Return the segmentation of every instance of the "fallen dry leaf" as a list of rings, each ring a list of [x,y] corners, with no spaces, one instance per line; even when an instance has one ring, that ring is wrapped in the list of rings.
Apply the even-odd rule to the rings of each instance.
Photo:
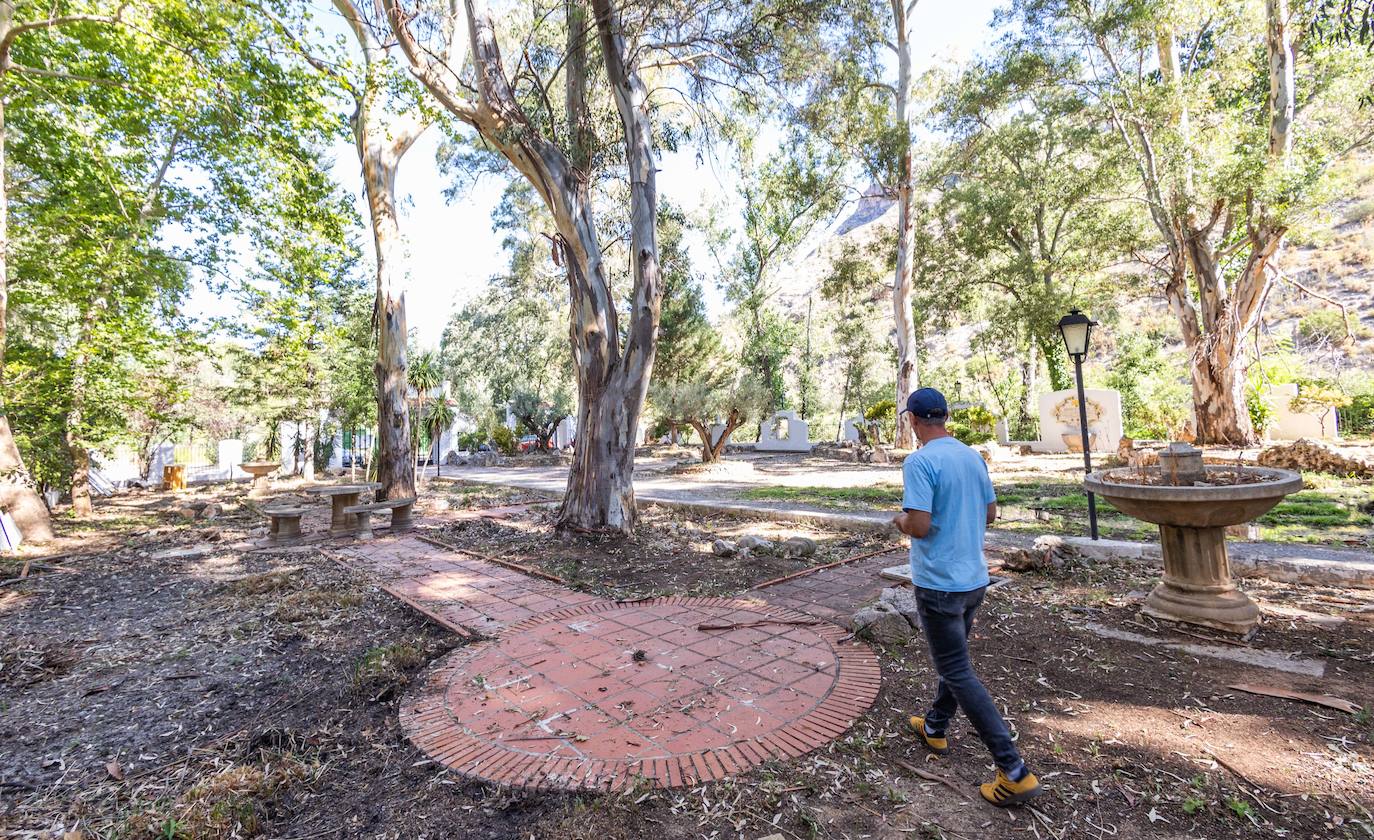
[[[119,763],[113,761],[105,764],[105,769],[111,778],[118,781],[123,780],[124,776],[124,772],[123,769]]]

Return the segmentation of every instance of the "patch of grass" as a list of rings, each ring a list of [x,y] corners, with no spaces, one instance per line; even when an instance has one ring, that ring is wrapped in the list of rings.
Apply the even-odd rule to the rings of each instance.
[[[298,587],[299,583],[297,576],[301,572],[301,568],[291,568],[248,575],[230,583],[228,588],[231,593],[242,595],[264,594]]]
[[[289,593],[280,600],[273,611],[272,617],[277,620],[289,623],[297,623],[308,620],[324,618],[336,615],[342,610],[353,608],[362,604],[365,596],[363,592],[351,589],[328,588],[304,590]]]
[[[379,699],[396,686],[405,684],[408,680],[407,674],[422,665],[427,659],[427,653],[420,645],[405,642],[367,649],[355,667],[352,682],[353,691]]]
[[[311,777],[315,767],[288,753],[266,757],[262,765],[234,764],[209,774],[188,788],[175,799],[140,812],[125,821],[121,835],[133,838],[158,838],[162,840],[200,840],[204,838],[252,837],[261,833],[263,820],[276,800],[293,784]]]

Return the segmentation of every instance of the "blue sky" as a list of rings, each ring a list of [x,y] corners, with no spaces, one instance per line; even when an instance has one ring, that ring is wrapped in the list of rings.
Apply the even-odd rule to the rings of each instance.
[[[437,347],[443,329],[453,311],[480,292],[489,278],[506,266],[508,255],[501,250],[500,236],[492,231],[491,216],[504,187],[498,179],[487,177],[450,204],[442,195],[447,182],[434,161],[441,134],[432,129],[409,151],[399,171],[397,187],[403,204],[401,223],[409,257],[406,286],[408,323],[420,347]],[[994,36],[988,26],[994,10],[1005,0],[921,0],[916,9],[913,30],[914,57],[917,73],[938,61],[960,61],[983,49]],[[732,197],[732,173],[719,161],[697,162],[694,149],[661,156],[659,184],[660,195],[689,212]],[[355,149],[342,141],[333,151],[335,176],[344,187],[355,195],[360,216],[367,219]],[[205,289],[198,289],[188,307],[191,314],[204,317],[232,314],[232,301],[219,299]],[[688,238],[695,262],[702,271],[712,264],[707,252]],[[719,291],[708,287],[706,297],[713,318],[721,314]],[[363,230],[359,237],[371,254],[371,237]]]

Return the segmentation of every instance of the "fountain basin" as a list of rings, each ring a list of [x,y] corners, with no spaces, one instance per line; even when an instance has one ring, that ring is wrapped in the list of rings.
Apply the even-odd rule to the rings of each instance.
[[[1269,511],[1286,496],[1302,489],[1302,479],[1297,473],[1286,470],[1257,467],[1239,468],[1243,473],[1255,480],[1238,484],[1213,484],[1197,486],[1175,486],[1164,484],[1128,483],[1132,476],[1161,477],[1160,468],[1145,469],[1125,468],[1092,473],[1085,481],[1085,489],[1106,499],[1127,515],[1153,524],[1198,528],[1226,527],[1251,521]],[[1237,468],[1225,467],[1226,472],[1235,472]]]
[[[1159,526],[1165,569],[1163,578],[1146,599],[1142,612],[1156,617],[1245,634],[1259,624],[1259,608],[1232,582],[1225,541],[1225,527],[1245,523],[1267,512],[1288,495],[1303,488],[1299,474],[1285,470],[1255,467],[1206,467],[1203,480],[1186,487],[1169,484],[1170,475],[1157,467],[1144,469],[1124,468],[1093,473],[1085,478],[1085,489],[1102,497],[1126,514]]]

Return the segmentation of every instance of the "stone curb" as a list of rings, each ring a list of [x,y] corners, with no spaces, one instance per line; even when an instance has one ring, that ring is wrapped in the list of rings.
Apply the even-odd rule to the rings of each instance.
[[[1247,543],[1229,543],[1228,552],[1232,574],[1237,577],[1262,577],[1278,581],[1307,584],[1374,588],[1374,555],[1347,551],[1351,559],[1337,559],[1303,556],[1303,546],[1296,546],[1292,556],[1276,557]],[[1094,540],[1084,537],[1065,537],[1064,543],[1086,558],[1102,560],[1134,559],[1162,565],[1160,544],[1117,540]]]

